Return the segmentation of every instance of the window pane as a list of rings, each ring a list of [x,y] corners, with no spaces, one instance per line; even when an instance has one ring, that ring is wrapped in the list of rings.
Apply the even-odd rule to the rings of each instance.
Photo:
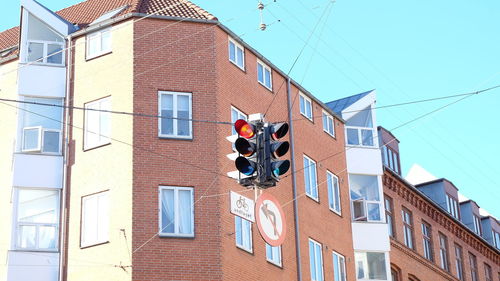
[[[310,195],[312,194],[311,187],[311,182],[310,173],[311,169],[309,160],[308,159],[304,157],[304,177],[305,187],[306,193]]]
[[[228,43],[229,49],[229,59],[234,62],[236,62],[235,55],[235,46],[233,42],[229,41],[229,45]]]
[[[303,97],[301,96],[299,96],[300,112],[303,114],[305,114],[305,101]]]
[[[357,129],[348,128],[346,129],[347,137],[347,143],[350,145],[358,145],[360,144],[359,140],[358,131]]]
[[[380,205],[377,203],[367,203],[368,219],[371,221],[379,221],[381,220],[380,213]]]
[[[39,223],[56,224],[58,221],[57,210],[59,206],[58,191],[56,190],[36,190],[18,189],[18,222]]]
[[[38,150],[40,145],[39,141],[40,133],[40,129],[38,128],[32,128],[30,129],[24,129],[23,132],[23,146],[22,150],[24,151],[31,150]]]
[[[243,50],[241,48],[237,47],[236,49],[237,55],[237,65],[243,68],[244,67],[243,56]]]
[[[312,162],[310,164],[311,182],[312,186],[311,187],[312,191],[312,195],[314,198],[318,198],[317,180],[316,177],[316,164]]]
[[[31,62],[38,62],[42,63],[43,62],[44,52],[44,44],[42,43],[38,43],[30,42],[28,46],[28,61]]]
[[[388,278],[387,277],[385,265],[385,254],[383,253],[378,253],[368,252],[367,254],[366,252],[368,263],[369,279],[380,279],[384,280]]]
[[[22,225],[19,227],[18,240],[18,244],[17,246],[21,248],[36,248],[36,243],[35,239],[36,235],[36,226],[28,226]]]
[[[313,280],[317,280],[316,271],[316,259],[315,254],[314,243],[311,241],[309,241],[309,247],[310,265],[311,279]]]
[[[98,207],[97,211],[98,213],[98,218],[96,223],[97,225],[97,237],[98,241],[96,242],[104,242],[108,241],[109,218],[108,205],[109,203],[108,192],[106,192],[101,194],[97,197]]]
[[[55,129],[62,130],[62,99],[53,99],[31,98],[25,98],[24,100],[27,102],[49,104],[49,105],[34,104],[28,103],[24,104],[23,106],[25,110],[23,114],[23,127],[41,126],[46,129]]]
[[[190,134],[190,128],[189,123],[190,125],[189,116],[189,97],[184,95],[178,95],[177,98],[177,111],[178,109],[177,116],[177,130],[178,130],[177,134],[183,136],[189,136]]]
[[[102,32],[101,39],[101,52],[104,52],[111,51],[111,31],[109,30]]]
[[[175,219],[174,214],[174,190],[168,189],[163,189],[162,192],[161,209],[162,215],[162,219],[160,232],[163,233],[173,233],[175,232],[174,228],[175,224],[174,219]]]
[[[55,249],[56,247],[56,227],[54,226],[40,226],[39,229],[39,235],[38,248],[45,249]]]
[[[96,198],[88,197],[83,200],[82,231],[82,246],[92,245],[98,241],[98,230],[97,226],[98,216],[98,202]]]
[[[43,152],[58,153],[60,152],[60,132],[50,131],[44,131],[43,140]]]
[[[269,88],[271,88],[271,72],[267,69],[265,69],[265,85]]]
[[[235,216],[235,230],[236,236],[235,234],[236,244],[240,246],[244,245],[243,244],[242,231],[242,218],[238,216]]]
[[[193,220],[192,215],[191,191],[184,190],[180,190],[179,193],[179,232],[183,234],[189,234],[193,233],[192,224]]]
[[[173,124],[174,120],[171,118],[175,117],[173,115],[173,96],[164,94],[161,97],[161,134],[167,135],[171,135],[174,133],[173,130]]]
[[[373,131],[371,130],[366,130],[362,129],[361,131],[362,135],[362,144],[365,146],[372,146],[374,145],[373,136]]]
[[[60,64],[62,64],[63,60],[63,58],[62,45],[56,44],[48,44],[47,49],[48,47],[47,54],[47,63]]]
[[[366,200],[375,201],[380,201],[379,192],[378,181],[377,176],[358,175],[354,174],[349,174],[350,185],[351,193],[351,199],[355,200],[356,199],[362,198]]]
[[[88,43],[88,47],[87,45],[88,51],[88,55],[90,56],[94,56],[101,52],[100,51],[101,47],[100,48],[101,42],[101,41],[100,37],[98,33],[94,33],[96,34],[92,34],[87,37]]]
[[[258,62],[257,67],[258,81],[262,83],[264,83],[264,79],[263,68],[261,64],[259,63]]]
[[[307,117],[311,119],[312,117],[312,113],[311,102],[308,100],[306,100],[306,111],[305,113]]]

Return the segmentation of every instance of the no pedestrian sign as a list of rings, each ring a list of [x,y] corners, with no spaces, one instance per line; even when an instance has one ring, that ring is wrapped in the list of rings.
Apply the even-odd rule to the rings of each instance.
[[[282,209],[280,205],[275,197],[268,193],[263,193],[258,199],[255,205],[255,210],[256,222],[260,233],[264,240],[270,245],[274,247],[279,246],[283,243],[286,235],[286,226],[284,214]]]

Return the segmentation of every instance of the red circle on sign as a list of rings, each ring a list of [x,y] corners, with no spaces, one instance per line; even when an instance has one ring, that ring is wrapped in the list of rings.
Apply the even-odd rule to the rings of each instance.
[[[284,213],[281,207],[276,198],[269,193],[263,193],[256,202],[255,206],[255,210],[256,222],[260,233],[263,239],[270,245],[276,247],[281,245],[284,241],[286,234],[286,226]],[[274,235],[269,235],[270,226],[272,226],[272,232],[274,232]],[[280,231],[279,226],[282,226]]]

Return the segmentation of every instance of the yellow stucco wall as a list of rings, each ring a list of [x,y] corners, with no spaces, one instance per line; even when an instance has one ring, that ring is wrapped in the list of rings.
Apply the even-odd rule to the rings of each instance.
[[[6,280],[7,276],[7,253],[10,248],[12,223],[12,205],[11,201],[12,183],[12,163],[17,127],[17,118],[18,114],[17,109],[11,106],[19,106],[19,104],[0,101],[0,169],[0,217],[3,219],[0,231],[0,280]],[[0,97],[8,99],[17,99],[17,71],[15,71],[18,66],[17,60],[1,65],[0,66]]]
[[[82,110],[74,110],[73,122],[74,158],[74,163],[71,169],[71,189],[69,231],[68,266],[68,280],[74,281],[103,280],[131,280],[131,267],[126,267],[124,271],[119,265],[129,266],[131,262],[132,184],[132,117],[123,115],[111,114],[111,144],[83,152],[83,130],[84,116]],[[132,112],[133,98],[133,27],[130,20],[113,27],[112,32],[112,53],[86,61],[85,54],[85,36],[76,40],[75,55],[74,106],[83,107],[85,103],[111,95],[111,110]],[[109,243],[81,249],[80,244],[81,200],[83,196],[99,192],[109,189]],[[128,236],[126,241],[124,233]]]

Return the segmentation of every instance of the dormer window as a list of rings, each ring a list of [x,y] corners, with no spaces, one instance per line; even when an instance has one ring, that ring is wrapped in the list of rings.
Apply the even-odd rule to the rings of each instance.
[[[382,148],[383,157],[384,165],[385,166],[393,171],[398,174],[400,174],[399,161],[399,154],[396,152],[391,148],[386,145],[385,144]]]
[[[474,232],[479,235],[481,236],[482,235],[481,220],[478,215],[473,215],[473,220]]]
[[[366,107],[368,108],[363,109],[347,120],[345,128],[346,128],[346,141],[348,145],[355,146],[360,146],[371,147],[375,146],[373,125],[371,107]]]
[[[446,194],[446,205],[448,213],[449,213],[458,220],[460,219],[458,204],[458,202],[455,198],[448,194]]]

